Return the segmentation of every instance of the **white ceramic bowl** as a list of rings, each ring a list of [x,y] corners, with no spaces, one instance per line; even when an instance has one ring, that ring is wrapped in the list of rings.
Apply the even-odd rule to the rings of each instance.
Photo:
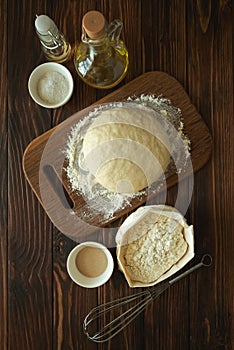
[[[74,83],[72,76],[70,72],[66,67],[61,64],[53,62],[49,62],[40,65],[33,70],[29,78],[28,82],[28,86],[29,92],[33,100],[38,104],[44,107],[49,108],[56,108],[61,106],[65,104],[70,98],[73,92]],[[48,98],[44,99],[40,94],[39,85],[42,85],[42,78],[46,79],[47,79],[47,83],[46,90],[44,90],[44,96],[49,88]],[[63,91],[61,94],[61,86],[65,84],[67,89],[63,89]],[[52,72],[56,72],[56,78],[58,78],[58,73],[60,73],[59,80],[54,78],[55,74]],[[49,84],[48,86],[48,79],[50,79]],[[56,98],[53,97],[56,96]]]
[[[113,272],[114,266],[113,258],[109,250],[103,245],[99,243],[89,241],[91,242],[85,242],[78,245],[71,251],[67,259],[67,270],[69,275],[74,282],[82,287],[91,288],[99,287],[108,281],[111,276]],[[82,274],[78,269],[76,263],[76,259],[78,252],[87,247],[99,248],[105,253],[107,260],[107,266],[104,272],[100,275],[96,277],[88,277]],[[92,259],[92,257],[89,258]]]

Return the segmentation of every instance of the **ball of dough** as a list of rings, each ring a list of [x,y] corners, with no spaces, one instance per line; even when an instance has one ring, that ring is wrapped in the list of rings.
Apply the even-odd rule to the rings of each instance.
[[[119,193],[135,193],[147,187],[160,178],[170,162],[170,155],[167,135],[161,124],[153,114],[143,109],[122,107],[115,108],[103,111],[96,117],[84,136],[82,151],[84,159],[85,166],[101,185],[111,191]]]

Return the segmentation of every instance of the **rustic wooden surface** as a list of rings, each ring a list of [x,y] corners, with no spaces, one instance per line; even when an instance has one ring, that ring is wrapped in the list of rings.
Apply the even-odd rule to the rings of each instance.
[[[204,1],[198,0],[154,0],[52,1],[23,1],[3,0],[0,5],[1,23],[1,76],[0,95],[1,103],[0,160],[1,172],[0,203],[0,261],[1,265],[0,314],[0,349],[49,349],[111,349],[212,350],[231,349],[233,344],[233,234],[234,230],[233,219],[233,84],[232,17],[231,1],[225,0]],[[45,62],[34,28],[35,14],[47,14],[52,17],[74,46],[81,36],[80,24],[83,14],[92,8],[104,12],[108,21],[119,17],[124,23],[123,38],[129,50],[130,66],[126,78],[120,86],[145,72],[156,70],[166,72],[175,77],[183,86],[207,125],[214,141],[211,160],[195,176],[193,197],[186,215],[188,222],[194,224],[196,253],[195,263],[206,251],[213,255],[214,263],[211,268],[201,270],[175,285],[154,303],[130,326],[110,343],[98,345],[87,340],[83,334],[81,324],[86,313],[95,305],[130,292],[122,275],[116,268],[110,281],[100,288],[88,290],[77,286],[70,279],[66,271],[66,258],[76,243],[66,237],[53,226],[24,177],[22,166],[22,155],[30,141],[64,120],[77,111],[87,107],[114,90],[98,91],[82,83],[76,75],[72,61],[66,64],[75,78],[75,89],[71,100],[63,107],[52,111],[36,105],[29,95],[27,89],[27,82],[30,72],[39,64]],[[167,204],[174,204],[178,188],[172,188],[167,197]],[[184,202],[188,197],[189,179],[183,182]],[[97,239],[101,240],[102,231],[97,233]]]

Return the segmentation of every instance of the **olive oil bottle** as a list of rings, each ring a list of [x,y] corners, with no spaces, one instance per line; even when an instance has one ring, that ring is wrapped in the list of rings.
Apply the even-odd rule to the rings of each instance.
[[[119,20],[115,20],[107,26],[104,16],[99,11],[90,11],[83,16],[82,25],[82,33],[81,42],[76,49],[74,57],[74,62],[77,73],[84,82],[93,87],[103,89],[111,88],[117,85],[125,77],[128,67],[128,52],[122,40],[119,39],[122,28],[122,22]]]

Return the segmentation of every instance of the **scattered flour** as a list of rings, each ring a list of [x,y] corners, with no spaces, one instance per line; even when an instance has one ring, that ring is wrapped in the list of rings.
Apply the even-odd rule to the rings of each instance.
[[[174,146],[174,154],[170,155],[173,160],[168,167],[165,174],[166,179],[171,174],[176,172],[178,173],[182,172],[186,165],[187,159],[190,155],[190,142],[183,132],[183,125],[181,112],[179,108],[172,106],[170,101],[160,96],[148,95],[142,95],[138,97],[129,97],[125,102],[115,102],[102,105],[97,107],[75,125],[72,129],[70,134],[65,152],[68,164],[65,170],[68,178],[70,182],[72,191],[78,191],[85,199],[89,206],[90,210],[101,213],[106,220],[113,217],[116,212],[130,206],[132,199],[136,197],[140,199],[146,195],[150,189],[131,194],[115,193],[108,190],[97,183],[93,175],[88,172],[82,165],[82,147],[83,137],[94,119],[101,111],[116,107],[120,107],[133,104],[138,108],[148,109],[150,111],[154,110],[160,114],[165,122],[165,127],[169,135],[169,140]],[[159,180],[154,188],[154,193],[160,190],[163,182]],[[170,125],[176,132],[176,139],[175,134],[171,134]]]

